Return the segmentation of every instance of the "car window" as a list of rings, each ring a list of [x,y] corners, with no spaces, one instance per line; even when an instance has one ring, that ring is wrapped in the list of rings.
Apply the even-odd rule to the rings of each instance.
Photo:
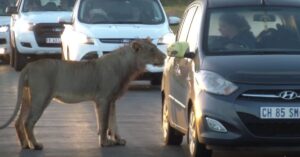
[[[0,16],[8,16],[6,13],[6,8],[9,6],[15,6],[16,1],[14,0],[0,0]]]
[[[208,40],[205,40],[206,49],[209,54],[232,54],[261,53],[291,53],[300,52],[300,36],[299,32],[300,24],[299,26],[300,13],[299,9],[275,7],[261,7],[257,8],[242,8],[214,9],[209,12],[208,18],[208,22],[206,26]]]
[[[164,20],[164,15],[162,9],[157,1],[153,0],[83,0],[80,5],[79,13],[78,17],[80,22],[89,23],[115,23],[124,24],[128,23],[145,24],[156,24],[163,23],[165,19]]]
[[[197,8],[198,7],[194,7],[190,8],[186,14],[182,24],[181,25],[180,29],[178,33],[178,41],[186,41],[187,39],[187,37],[191,24],[192,21],[196,10]]]
[[[41,11],[72,11],[73,7],[75,3],[75,0],[24,0],[24,3],[22,11],[24,12]]]
[[[190,51],[194,51],[197,47],[198,42],[197,42],[199,35],[201,22],[202,20],[202,16],[203,10],[202,6],[198,6],[195,15],[191,24],[187,39],[188,44],[189,42]]]

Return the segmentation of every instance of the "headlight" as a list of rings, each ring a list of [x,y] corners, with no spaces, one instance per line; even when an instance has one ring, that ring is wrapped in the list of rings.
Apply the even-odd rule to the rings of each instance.
[[[82,33],[78,33],[80,34],[77,34],[75,38],[73,39],[76,40],[77,43],[84,44],[88,44],[93,45],[94,43],[93,39]],[[74,37],[69,37],[72,38]]]
[[[9,27],[8,25],[4,25],[0,26],[0,32],[7,32]]]
[[[166,34],[162,37],[158,39],[158,45],[170,45],[175,42],[175,35],[173,33],[169,33],[167,34]]]
[[[232,82],[228,81],[218,74],[213,72],[207,71],[200,71],[200,72],[196,74],[196,79],[200,86],[200,89],[212,93],[222,95],[229,95],[238,89],[238,87],[234,84]]]
[[[17,28],[21,31],[23,32],[32,31],[33,29],[34,24],[32,23],[27,22],[29,21],[19,21],[21,22],[17,23]]]

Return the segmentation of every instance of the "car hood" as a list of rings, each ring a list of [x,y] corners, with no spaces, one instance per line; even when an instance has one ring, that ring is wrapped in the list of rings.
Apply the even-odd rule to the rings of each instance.
[[[0,16],[0,25],[9,25],[10,23],[10,16]]]
[[[31,23],[58,23],[58,18],[61,17],[71,17],[71,12],[50,11],[46,12],[33,12],[23,13],[22,17],[21,18],[26,21],[29,21]]]
[[[76,30],[82,32],[89,36],[93,38],[143,38],[150,37],[154,39],[157,39],[170,32],[168,27],[163,24],[159,25],[150,25],[130,24],[95,24],[93,25],[84,25],[80,27],[76,28],[80,30]]]
[[[204,58],[202,65],[202,69],[215,72],[219,74],[228,80],[237,83],[260,84],[300,84],[300,55],[244,55],[240,56],[208,56]]]

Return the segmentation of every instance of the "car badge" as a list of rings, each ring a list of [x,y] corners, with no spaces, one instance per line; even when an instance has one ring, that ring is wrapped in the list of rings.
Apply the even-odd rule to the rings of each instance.
[[[297,98],[298,96],[298,94],[296,92],[292,91],[283,91],[279,93],[279,97],[286,100],[292,100]]]

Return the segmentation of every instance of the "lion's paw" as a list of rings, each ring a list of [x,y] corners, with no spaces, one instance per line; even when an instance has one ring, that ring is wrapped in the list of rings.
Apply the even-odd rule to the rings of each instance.
[[[101,147],[108,147],[116,145],[116,141],[108,139],[107,140],[101,141]]]
[[[117,145],[123,146],[126,145],[126,140],[124,139],[118,139],[117,141]]]

